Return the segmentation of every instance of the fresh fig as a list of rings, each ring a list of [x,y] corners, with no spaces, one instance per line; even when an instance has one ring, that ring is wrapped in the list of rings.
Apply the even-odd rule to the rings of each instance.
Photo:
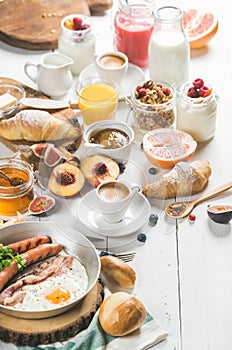
[[[232,206],[226,205],[215,205],[213,206],[208,206],[207,211],[209,217],[214,221],[218,223],[225,224],[227,224],[232,218]]]
[[[46,213],[52,209],[55,205],[55,199],[52,197],[48,195],[42,195],[35,197],[30,204],[28,210],[28,215],[41,215]]]
[[[46,151],[49,145],[53,146],[52,144],[46,143],[37,143],[39,144],[34,144],[30,147],[33,152],[34,153],[36,157],[41,158],[43,159]]]
[[[56,166],[60,161],[60,160],[64,158],[62,152],[53,145],[52,144],[48,144],[48,146],[45,152],[44,157],[44,162],[47,166],[52,167]]]

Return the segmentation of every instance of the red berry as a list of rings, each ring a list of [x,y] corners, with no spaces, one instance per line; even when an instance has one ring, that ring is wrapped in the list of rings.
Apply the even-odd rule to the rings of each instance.
[[[195,221],[196,220],[196,216],[194,214],[190,214],[188,217],[189,221]]]
[[[211,93],[211,91],[208,87],[204,86],[202,87],[201,87],[199,91],[199,95],[202,97],[206,97],[210,95]]]
[[[85,24],[81,26],[81,30],[84,30],[89,28],[91,26],[89,24]]]
[[[171,92],[169,88],[165,88],[164,87],[163,92],[166,96],[168,96],[172,93]]]
[[[194,87],[198,89],[200,89],[202,86],[203,88],[204,82],[202,79],[198,78],[194,80],[193,83]]]
[[[192,98],[196,98],[199,97],[199,93],[197,89],[194,87],[190,87],[187,93],[187,97],[188,96]]]
[[[139,96],[140,98],[146,96],[147,92],[145,88],[140,88],[138,92],[139,94]]]
[[[139,85],[136,87],[136,91],[139,92],[140,89],[143,88],[141,85]]]
[[[82,28],[82,22],[83,22],[81,18],[77,17],[75,17],[73,18],[74,30],[81,30]]]

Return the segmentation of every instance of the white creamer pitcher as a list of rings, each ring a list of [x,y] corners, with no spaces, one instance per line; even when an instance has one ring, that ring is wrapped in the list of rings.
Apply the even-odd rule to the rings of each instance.
[[[41,56],[40,63],[26,62],[24,66],[24,70],[26,74],[31,80],[37,84],[38,89],[46,95],[53,97],[60,97],[67,93],[72,85],[73,81],[73,77],[71,72],[70,67],[73,63],[73,60],[67,56],[59,53],[51,52]]]

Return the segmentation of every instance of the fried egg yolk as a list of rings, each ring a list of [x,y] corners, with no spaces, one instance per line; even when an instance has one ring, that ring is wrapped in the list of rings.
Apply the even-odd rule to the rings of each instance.
[[[53,304],[58,304],[62,302],[67,301],[70,297],[70,293],[66,288],[62,287],[57,287],[57,288],[53,290],[50,294],[46,294],[45,297],[47,300]]]

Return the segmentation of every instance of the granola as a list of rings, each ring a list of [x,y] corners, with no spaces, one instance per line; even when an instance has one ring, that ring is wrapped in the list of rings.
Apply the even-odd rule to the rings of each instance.
[[[134,95],[134,118],[136,122],[138,127],[145,130],[152,130],[158,128],[164,128],[172,126],[175,120],[174,100],[175,100],[172,88],[170,87],[164,86],[160,83],[156,83],[152,80],[148,80],[142,85],[138,85],[135,90]]]

